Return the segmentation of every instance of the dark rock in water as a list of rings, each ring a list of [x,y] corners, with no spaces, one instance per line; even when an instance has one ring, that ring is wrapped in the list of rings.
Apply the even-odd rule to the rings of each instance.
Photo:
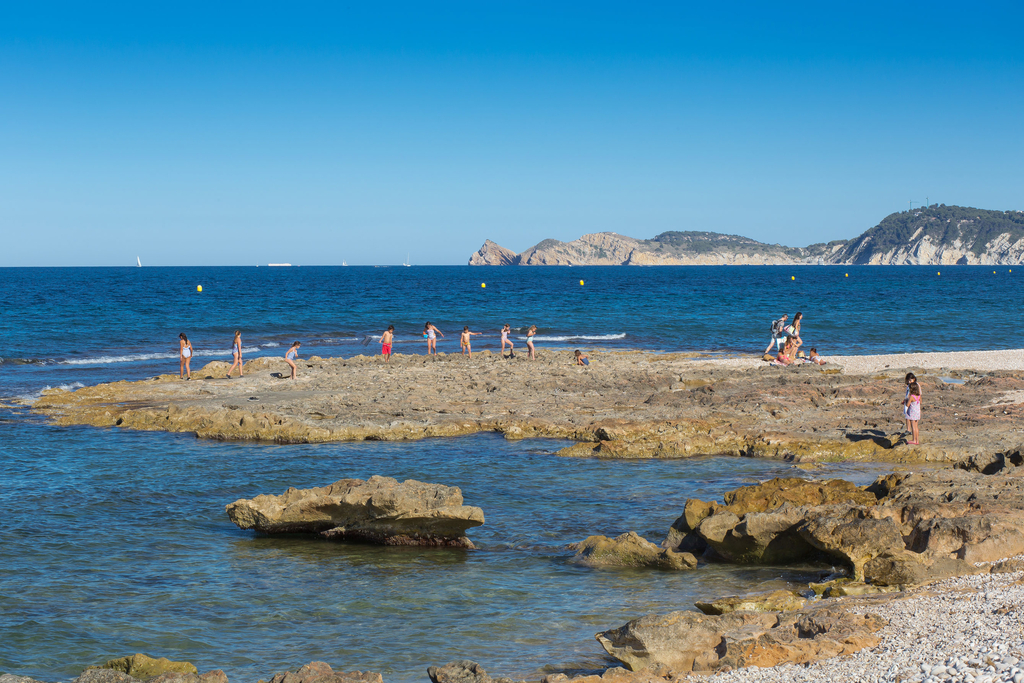
[[[175,662],[165,658],[153,658],[140,652],[130,656],[110,660],[101,666],[88,667],[87,670],[107,669],[121,672],[141,680],[147,680],[166,673],[190,674],[194,676],[198,673],[197,668],[189,662]]]
[[[428,668],[428,675],[432,683],[513,683],[512,679],[506,678],[491,678],[478,663],[468,660],[459,660],[447,664],[441,667],[432,666]]]
[[[885,621],[872,615],[853,614],[834,604],[822,603],[814,607],[792,612],[733,612],[718,616],[686,611],[673,612],[665,615],[650,615],[631,621],[619,628],[595,635],[606,651],[634,671],[657,665],[665,666],[676,672],[707,672],[752,666],[767,667],[785,663],[805,664],[820,659],[851,654],[880,641],[873,633],[885,625]]]
[[[250,500],[242,499],[226,506],[227,515],[238,527],[268,533],[312,533],[328,539],[369,542],[385,545],[413,545],[473,548],[473,544],[465,535],[467,529],[485,523],[481,508],[464,505],[460,488],[409,480],[400,483],[392,478],[375,476],[367,480],[345,479],[325,487],[302,489],[290,488],[280,496],[262,495]]]
[[[328,663],[316,661],[305,665],[295,672],[284,672],[276,674],[270,679],[270,683],[384,683],[381,673],[356,671],[350,672],[334,671]]]
[[[577,551],[571,562],[592,567],[645,567],[670,570],[693,569],[697,567],[697,558],[690,553],[660,548],[640,536],[635,532],[628,532],[613,539],[603,536],[592,536],[570,547]]]

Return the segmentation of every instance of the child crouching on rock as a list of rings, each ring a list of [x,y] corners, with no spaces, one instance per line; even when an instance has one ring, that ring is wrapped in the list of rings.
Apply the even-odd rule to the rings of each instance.
[[[589,366],[589,360],[587,356],[577,349],[574,353],[574,364],[578,366]]]

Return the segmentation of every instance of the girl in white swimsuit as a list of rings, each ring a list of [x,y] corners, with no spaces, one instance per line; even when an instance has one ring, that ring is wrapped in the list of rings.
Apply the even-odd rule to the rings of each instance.
[[[428,321],[425,325],[424,332],[424,336],[427,340],[428,348],[427,355],[436,354],[436,335],[439,334],[444,338],[444,334],[437,328]]]
[[[179,378],[191,380],[190,365],[190,361],[193,354],[192,346],[184,332],[179,334]]]
[[[290,379],[295,379],[297,368],[294,362],[297,358],[298,350],[302,343],[296,340],[288,350],[285,355],[285,359],[291,369]]]
[[[232,347],[233,363],[227,374],[227,378],[231,379],[231,374],[237,365],[239,372],[239,377],[243,377],[242,366],[241,335],[239,330],[236,330],[234,334],[234,339]]]
[[[527,332],[527,339],[526,343],[528,348],[528,358],[535,361],[535,350],[533,340],[535,336],[537,331],[537,325],[532,325]]]
[[[509,358],[514,358],[514,343],[507,337],[510,332],[510,325],[506,323],[501,331],[501,353],[503,357],[506,344],[509,346],[510,353]]]

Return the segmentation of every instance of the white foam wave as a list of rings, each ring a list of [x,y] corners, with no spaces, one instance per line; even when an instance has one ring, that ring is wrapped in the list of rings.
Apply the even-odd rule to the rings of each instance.
[[[537,335],[533,337],[534,341],[575,341],[579,340],[586,341],[602,341],[623,339],[627,336],[626,333],[616,333],[618,334],[596,335],[563,335],[559,336]],[[525,342],[526,337],[525,336],[516,338]]]
[[[21,402],[32,404],[41,398],[43,393],[48,390],[57,389],[64,391],[73,391],[86,385],[78,381],[70,383],[62,384],[55,387],[48,385],[33,393],[19,395],[15,397]]]
[[[75,365],[95,365],[137,362],[155,360],[171,360],[180,358],[178,352],[172,353],[146,353],[90,357],[92,358],[68,359],[58,361],[58,364]],[[193,357],[232,357],[232,349],[216,350],[201,350],[193,349]],[[260,347],[243,347],[243,355],[260,352]]]

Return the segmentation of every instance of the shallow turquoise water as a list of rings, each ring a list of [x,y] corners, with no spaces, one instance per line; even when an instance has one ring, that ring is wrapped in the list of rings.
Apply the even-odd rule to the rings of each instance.
[[[464,657],[480,661],[489,671],[520,676],[540,676],[543,667],[594,669],[610,664],[592,635],[646,613],[691,607],[695,599],[817,577],[817,568],[704,568],[695,572],[596,570],[570,566],[565,545],[595,533],[611,535],[632,530],[660,543],[687,497],[715,498],[739,484],[795,471],[779,462],[718,458],[638,462],[565,459],[552,455],[564,442],[545,440],[510,442],[492,434],[422,442],[279,446],[209,442],[182,435],[39,426],[23,420],[0,422],[0,502],[5,512],[0,539],[5,555],[0,581],[0,670],[52,679],[75,674],[86,665],[137,651],[192,661],[202,669],[223,668],[233,680],[251,680],[316,659],[341,668],[382,671],[388,681],[425,680],[425,667]],[[236,529],[226,518],[223,505],[239,498],[376,474],[459,485],[468,503],[484,508],[487,524],[469,532],[479,549],[464,551],[345,545],[299,538],[262,537]]]

